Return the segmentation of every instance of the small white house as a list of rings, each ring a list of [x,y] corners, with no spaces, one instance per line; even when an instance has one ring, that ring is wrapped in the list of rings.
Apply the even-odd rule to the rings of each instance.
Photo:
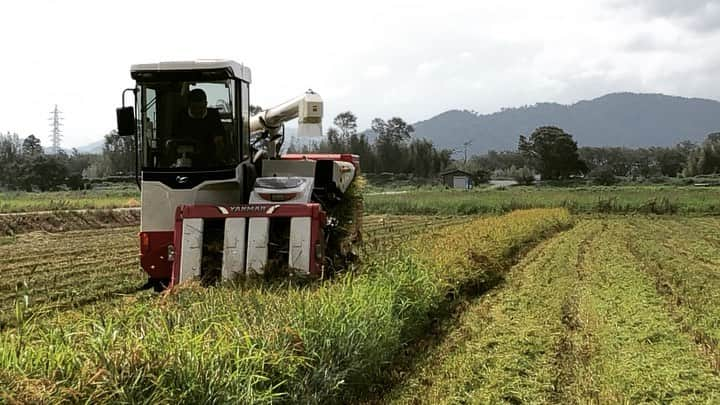
[[[440,173],[444,185],[456,189],[468,189],[472,188],[472,175],[464,171],[457,169],[452,169],[447,171]]]

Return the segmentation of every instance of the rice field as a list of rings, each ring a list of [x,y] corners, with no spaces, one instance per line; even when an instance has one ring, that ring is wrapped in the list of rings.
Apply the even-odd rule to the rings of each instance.
[[[377,254],[367,253],[360,270],[323,283],[299,284],[289,281],[276,284],[241,283],[206,289],[191,284],[161,296],[133,296],[108,305],[94,305],[49,316],[19,317],[18,323],[0,332],[0,397],[9,402],[176,403],[330,403],[358,401],[384,382],[386,372],[409,342],[422,338],[431,319],[442,312],[448,296],[509,265],[523,248],[571,225],[572,221],[566,210],[530,210],[499,217],[470,219],[444,229],[418,217],[416,226],[409,226],[407,239],[431,238],[436,244],[415,244],[407,249],[381,250]]]
[[[448,216],[490,213],[497,214],[519,209],[565,207],[574,213],[714,214],[720,214],[720,187],[703,187],[664,185],[636,185],[564,187],[544,186],[514,186],[506,188],[479,188],[467,191],[432,188],[409,189],[392,192],[368,193],[365,197],[365,211],[370,214],[429,215],[443,215]],[[103,209],[139,206],[140,194],[133,184],[115,189],[36,193],[22,192],[0,192],[0,213],[86,209]]]
[[[488,294],[468,300],[467,307],[448,327],[448,334],[408,374],[381,402],[398,403],[715,403],[720,402],[718,298],[720,286],[720,240],[717,236],[720,220],[713,218],[665,218],[630,217],[582,220],[573,228],[541,244],[509,272],[502,286]]]
[[[136,290],[146,280],[138,267],[137,227],[48,233],[37,232],[0,238],[0,403],[449,403],[720,403],[720,238],[720,218],[700,215],[715,203],[705,194],[679,193],[674,200],[650,193],[603,211],[590,199],[536,201],[532,204],[561,206],[519,210],[496,206],[480,192],[447,194],[444,199],[419,193],[392,203],[383,200],[363,218],[364,246],[360,268],[330,280],[318,282],[244,280],[206,289],[191,283],[160,295]],[[500,213],[507,210],[511,213],[484,217],[456,215],[471,212]],[[436,206],[433,216],[425,209]]]
[[[99,300],[136,292],[146,279],[139,268],[137,227],[105,229],[56,233],[35,232],[5,238],[5,242],[0,244],[0,327],[15,319],[15,305],[30,309],[34,312],[76,307],[92,303]]]
[[[16,318],[15,307],[19,305],[28,310],[27,313],[39,313],[79,307],[103,300],[135,294],[147,279],[139,268],[137,227],[114,228],[54,233],[36,232],[0,238],[0,328],[4,327]],[[428,229],[468,221],[463,217],[440,217],[371,215],[364,218],[365,238],[368,248],[391,247],[395,241]]]

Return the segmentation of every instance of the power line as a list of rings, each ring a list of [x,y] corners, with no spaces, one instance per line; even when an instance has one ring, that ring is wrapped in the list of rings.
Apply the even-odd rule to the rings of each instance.
[[[64,124],[60,123],[63,119],[57,105],[55,105],[54,110],[50,112],[51,115],[49,119],[50,123],[51,131],[52,153],[57,154],[61,150],[60,145],[61,140],[62,136],[62,131],[60,127]]]

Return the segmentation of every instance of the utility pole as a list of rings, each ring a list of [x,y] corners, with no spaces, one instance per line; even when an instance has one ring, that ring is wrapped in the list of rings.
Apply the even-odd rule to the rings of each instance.
[[[55,105],[54,110],[50,112],[51,115],[49,119],[50,123],[51,131],[52,153],[57,154],[61,150],[60,146],[60,142],[62,137],[62,132],[60,127],[63,126],[61,122],[63,119],[57,105]]]
[[[473,145],[471,140],[469,140],[463,143],[464,149],[464,165],[468,164],[467,163],[467,154],[469,146]]]

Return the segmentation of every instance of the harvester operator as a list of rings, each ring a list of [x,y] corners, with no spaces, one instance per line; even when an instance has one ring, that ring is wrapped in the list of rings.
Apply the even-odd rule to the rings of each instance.
[[[192,160],[197,161],[191,165],[196,168],[201,165],[214,166],[219,164],[224,155],[224,137],[225,133],[217,109],[207,109],[207,94],[201,89],[197,88],[188,92],[188,107],[178,117],[173,126],[174,130],[173,137],[174,145],[168,145],[170,154],[176,159],[181,155],[182,145],[186,143],[193,145]]]

